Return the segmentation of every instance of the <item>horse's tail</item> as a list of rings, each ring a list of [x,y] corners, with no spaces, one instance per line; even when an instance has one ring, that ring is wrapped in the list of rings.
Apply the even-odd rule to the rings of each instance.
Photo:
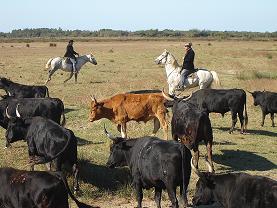
[[[45,67],[47,70],[49,68],[53,59],[54,58],[50,58],[46,64]]]
[[[211,71],[212,77],[213,75],[213,80],[211,84],[212,86],[216,85],[215,86],[221,87],[221,85],[217,72],[213,71]]]

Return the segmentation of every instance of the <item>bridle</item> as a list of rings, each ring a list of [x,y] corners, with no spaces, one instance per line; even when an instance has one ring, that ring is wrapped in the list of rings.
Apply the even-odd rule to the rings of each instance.
[[[166,58],[165,63],[166,65],[167,61],[167,58],[169,54],[169,52],[165,52],[167,53],[160,59],[158,63],[160,64],[163,59]]]

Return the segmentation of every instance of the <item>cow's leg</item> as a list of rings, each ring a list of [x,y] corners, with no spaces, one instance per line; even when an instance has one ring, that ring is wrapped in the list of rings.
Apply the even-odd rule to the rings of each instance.
[[[74,74],[75,78],[75,83],[77,83],[77,81],[78,73],[76,73]]]
[[[212,142],[210,142],[212,141],[208,142],[206,146],[207,150],[207,154],[208,160],[212,167],[214,173],[214,168],[212,160]]]
[[[181,183],[180,186],[180,204],[182,202],[184,205],[184,207],[187,207],[188,205],[187,193],[185,191],[184,193],[183,187],[183,183]]]
[[[126,123],[122,123],[121,126],[121,134],[122,138],[127,138],[126,125]]]
[[[198,147],[197,147],[193,149],[194,155],[193,159],[194,157],[194,164],[197,169],[198,169],[199,154],[199,150]]]
[[[142,204],[143,194],[142,187],[140,182],[135,182],[134,186],[135,186],[137,200],[138,206],[136,207],[141,208],[142,208]]]
[[[172,187],[175,185],[173,185],[173,181],[169,180],[170,181],[167,181],[166,187],[168,194],[170,200],[172,205],[172,208],[176,208],[180,207],[178,205],[178,201],[176,195],[176,187]]]
[[[70,73],[70,76],[63,82],[65,83],[72,78],[73,74],[72,70]]]
[[[263,110],[262,113],[262,119],[261,126],[264,126],[264,122],[266,114]]]
[[[239,111],[238,114],[241,126],[241,130],[240,132],[242,135],[245,131],[244,120],[243,111]]]
[[[154,120],[154,128],[152,134],[153,135],[155,135],[159,129],[160,127],[160,123],[158,119],[158,118],[155,117]]]
[[[161,208],[161,199],[162,189],[160,188],[155,187],[155,200],[157,207],[157,208]]]
[[[72,170],[74,178],[73,183],[74,192],[76,195],[77,191],[79,191],[79,180],[78,182],[79,178],[79,168],[77,164],[76,163],[72,166]]]
[[[229,131],[230,135],[234,130],[235,126],[237,122],[237,112],[231,111],[232,121],[232,125]]]
[[[271,114],[272,127],[275,127],[274,118],[274,113],[271,113]]]
[[[121,125],[119,124],[118,123],[117,128],[118,132],[121,132]]]
[[[164,131],[164,136],[168,141],[168,125],[166,119],[166,113],[160,113],[162,114],[158,115],[158,117],[160,124],[161,124]]]

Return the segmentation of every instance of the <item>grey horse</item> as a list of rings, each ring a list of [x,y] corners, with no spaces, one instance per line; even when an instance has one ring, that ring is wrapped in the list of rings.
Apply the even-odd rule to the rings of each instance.
[[[48,74],[48,78],[45,83],[46,84],[51,80],[51,76],[59,69],[60,69],[66,72],[70,72],[70,76],[64,81],[64,83],[71,79],[73,75],[72,65],[70,61],[68,63],[65,58],[61,57],[55,57],[57,58],[53,58],[49,59],[45,66],[46,69],[49,69]],[[77,77],[80,70],[82,66],[88,62],[93,63],[91,64],[97,65],[97,62],[95,58],[92,54],[87,54],[89,55],[84,55],[76,58],[77,64],[76,62],[76,67],[77,73],[75,73],[75,83],[77,83]]]

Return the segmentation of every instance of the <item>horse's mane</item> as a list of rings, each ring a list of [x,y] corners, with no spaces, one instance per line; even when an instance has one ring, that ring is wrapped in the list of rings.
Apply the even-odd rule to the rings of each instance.
[[[178,68],[176,67],[180,67],[180,66],[175,58],[173,54],[169,53],[172,58],[173,63],[172,61],[172,63],[173,67]]]

